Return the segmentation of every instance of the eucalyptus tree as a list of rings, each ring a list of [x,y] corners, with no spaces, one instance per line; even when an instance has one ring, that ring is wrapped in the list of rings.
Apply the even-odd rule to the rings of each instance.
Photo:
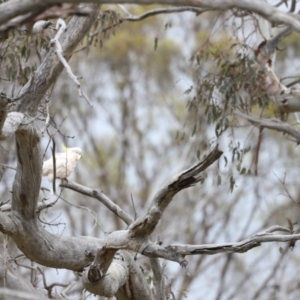
[[[202,264],[204,255],[223,255],[225,263],[216,265],[220,270],[219,287],[213,297],[217,299],[231,299],[238,296],[247,279],[255,275],[244,272],[240,284],[226,288],[226,274],[237,272],[228,270],[230,265],[236,267],[241,259],[233,258],[233,253],[243,253],[270,242],[283,242],[288,244],[280,249],[281,257],[274,260],[271,273],[276,273],[290,249],[300,237],[293,220],[288,219],[288,227],[265,220],[261,229],[245,238],[258,205],[254,206],[242,231],[234,228],[236,239],[215,243],[212,237],[218,239],[220,231],[226,230],[236,205],[249,190],[236,188],[243,181],[249,184],[249,178],[258,177],[263,134],[266,128],[286,134],[276,136],[276,142],[285,139],[289,145],[299,143],[300,134],[292,118],[300,109],[298,79],[285,84],[277,67],[276,54],[280,48],[279,43],[287,41],[291,33],[300,31],[300,22],[295,10],[297,1],[285,1],[274,6],[265,1],[145,1],[70,1],[50,0],[37,2],[32,0],[11,0],[0,3],[1,84],[3,88],[0,98],[1,112],[0,116],[2,172],[12,167],[7,165],[8,149],[15,149],[12,160],[18,162],[8,203],[2,200],[0,219],[4,245],[2,273],[3,298],[37,299],[65,296],[75,285],[67,285],[65,290],[53,295],[53,287],[46,285],[46,277],[41,266],[78,272],[76,298],[84,289],[93,294],[120,299],[174,299],[175,292],[166,270],[164,261],[171,261],[178,264],[182,273],[189,269],[189,261],[196,262],[192,276],[184,276],[180,286],[188,287],[199,274],[197,268],[209,268],[210,262]],[[197,146],[181,157],[187,159],[187,163],[196,162],[178,174],[168,174],[170,180],[155,190],[150,190],[151,182],[157,176],[148,177],[150,168],[135,164],[137,174],[143,179],[145,196],[151,197],[146,208],[141,204],[139,214],[128,212],[131,202],[113,201],[117,194],[108,196],[100,183],[101,189],[68,180],[61,180],[59,187],[75,191],[77,196],[96,199],[116,216],[116,227],[102,238],[49,232],[40,218],[41,212],[55,208],[62,195],[53,182],[54,195],[43,202],[42,171],[45,140],[49,140],[53,156],[56,148],[55,135],[65,127],[55,122],[55,112],[49,110],[50,99],[63,91],[61,72],[65,69],[69,78],[63,82],[73,88],[82,108],[101,115],[101,110],[92,108],[98,104],[89,96],[89,84],[98,85],[97,78],[82,80],[67,61],[80,50],[98,56],[93,46],[102,46],[108,34],[122,31],[122,26],[140,26],[149,17],[187,12],[192,13],[195,18],[204,18],[202,26],[212,27],[209,16],[216,16],[222,11],[221,24],[230,25],[232,30],[225,38],[219,27],[219,38],[202,37],[203,44],[191,56],[193,77],[189,77],[192,83],[180,97],[188,102],[184,114],[186,119],[177,116],[177,121],[188,124],[174,135],[174,144],[192,144]],[[129,147],[127,140],[132,132],[125,129],[130,125],[137,139],[143,140],[148,128],[139,130],[140,123],[130,117],[138,103],[133,100],[139,89],[129,77],[139,74],[135,64],[149,71],[151,62],[138,62],[139,51],[159,51],[161,44],[160,38],[155,36],[152,46],[141,40],[142,50],[116,43],[115,48],[120,47],[119,57],[103,47],[102,60],[97,66],[107,67],[114,76],[114,91],[121,99],[121,130],[124,134],[115,148],[123,150],[119,165],[133,152],[137,151],[139,161],[144,162],[143,154],[135,148],[141,145]],[[186,233],[186,241],[178,243],[162,236],[154,238],[163,223],[172,218],[173,230],[179,219],[188,220],[188,216],[182,217],[182,207],[191,211],[197,206],[196,195],[180,192],[201,183],[198,191],[209,188],[209,193],[203,193],[202,211],[182,225]],[[18,253],[14,256],[6,250],[12,240],[22,255],[32,262],[31,272],[38,270],[44,279],[44,288],[48,293],[37,291],[28,279],[11,267],[10,262],[18,263]],[[96,136],[85,130],[88,120],[80,117],[80,109],[76,118],[70,121],[72,135],[79,129],[82,140],[87,139],[99,165],[105,165]],[[258,127],[257,145],[248,147],[234,144],[228,136],[239,135],[241,128],[250,124]],[[257,299],[276,292],[265,289],[273,278],[271,274],[262,278],[255,292],[247,290],[250,298]],[[213,193],[225,178],[229,179],[225,184],[234,196],[231,202],[223,201],[224,209],[219,211],[215,198],[227,197],[221,192]],[[131,8],[122,4],[160,4],[164,6],[144,10],[142,14],[133,15]],[[120,167],[116,188],[127,189],[122,180],[131,172]],[[190,208],[184,199],[174,211],[170,204],[179,192],[192,204]],[[298,295],[294,285],[280,285],[280,293],[287,295]],[[174,78],[170,75],[168,82],[163,76],[156,79],[153,95],[160,83],[167,89]],[[79,63],[83,64],[82,72],[88,72],[88,64],[94,64],[88,56],[79,55]],[[137,254],[148,260],[150,276],[140,267]],[[66,108],[63,97],[55,106],[58,114]],[[291,200],[297,201],[282,179],[282,187]],[[161,57],[171,63],[172,46]],[[217,223],[214,216],[224,212],[227,216]],[[248,153],[253,154],[253,164],[247,164]],[[202,237],[197,239],[198,227],[200,223]],[[180,298],[185,297],[185,290],[176,295]],[[114,149],[107,149],[107,155],[114,153]],[[107,182],[113,194],[112,182]],[[163,129],[165,123],[156,121]],[[194,160],[188,159],[192,150]],[[155,174],[162,170],[158,164]],[[104,4],[110,4],[109,9],[103,8]],[[151,82],[145,84],[151,91]],[[109,141],[103,140],[103,149]],[[99,176],[105,182],[106,174]],[[91,167],[90,173],[99,172]],[[197,297],[199,293],[186,296]],[[118,41],[116,36],[109,39]],[[197,261],[190,257],[197,256]],[[230,264],[235,259],[237,264]],[[213,138],[213,142],[205,139]]]

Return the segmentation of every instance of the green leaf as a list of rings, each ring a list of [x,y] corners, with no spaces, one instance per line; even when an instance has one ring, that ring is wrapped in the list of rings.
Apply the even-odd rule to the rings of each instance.
[[[230,192],[234,192],[233,191],[235,184],[235,180],[233,176],[231,174],[230,179]]]
[[[227,166],[228,162],[228,160],[226,156],[224,154],[223,158],[224,156],[225,164],[225,168]]]
[[[218,187],[220,184],[221,186],[222,179],[220,175],[218,175],[217,182]]]
[[[193,130],[191,136],[194,136],[197,128],[197,124],[194,124]]]
[[[26,53],[26,49],[25,45],[24,45],[21,50],[21,56],[24,57],[25,57]]]
[[[154,51],[156,51],[158,44],[158,37],[155,37],[154,42]]]
[[[246,168],[244,166],[240,172],[241,176],[242,175],[246,173]]]
[[[193,87],[194,86],[190,86],[190,88],[188,88],[185,92],[184,90],[184,94],[188,94],[192,91]]]
[[[200,154],[201,154],[200,150],[197,150],[196,155],[197,159],[200,160]]]

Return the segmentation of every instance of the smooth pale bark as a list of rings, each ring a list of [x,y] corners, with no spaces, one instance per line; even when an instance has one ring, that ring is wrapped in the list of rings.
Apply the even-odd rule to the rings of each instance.
[[[256,117],[257,116],[248,115],[239,111],[235,111],[234,114],[240,117],[245,119],[254,124],[261,127],[270,129],[285,133],[295,138],[296,142],[300,144],[300,132],[293,127],[289,124],[280,120],[276,119],[264,119]]]
[[[102,4],[122,4],[120,3],[129,4],[157,4],[183,6],[192,6],[200,8],[205,8],[221,10],[236,8],[252,11],[260,15],[269,20],[281,23],[285,23],[293,27],[296,31],[300,32],[300,24],[299,17],[282,11],[275,7],[273,7],[268,3],[257,0],[213,0],[215,1],[207,0],[158,0],[154,1],[150,0],[137,0],[133,1],[125,0],[69,0],[68,3],[90,3],[92,2]],[[57,4],[66,2],[62,0],[11,0],[0,5],[0,26],[13,18],[25,14],[30,13],[34,15],[43,11],[47,8]]]

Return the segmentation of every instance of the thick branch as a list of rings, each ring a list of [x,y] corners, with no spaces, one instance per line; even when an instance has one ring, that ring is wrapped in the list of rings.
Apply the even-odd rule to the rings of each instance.
[[[79,184],[69,181],[63,180],[60,186],[63,187],[70,189],[87,196],[94,198],[98,200],[111,211],[117,215],[119,217],[128,225],[129,225],[134,222],[133,221],[133,220],[129,214],[128,214],[124,211],[101,191],[97,189],[91,189]]]
[[[7,116],[7,112],[8,100],[6,96],[1,93],[0,94],[0,132],[2,132],[2,129]]]
[[[288,229],[278,226],[273,226],[263,232],[257,234],[245,240],[238,242],[219,244],[190,245],[173,244],[165,247],[159,246],[155,244],[149,245],[143,252],[143,254],[149,257],[161,257],[169,260],[178,261],[181,257],[181,264],[186,264],[186,262],[183,258],[187,255],[198,255],[202,254],[213,255],[220,253],[241,253],[246,252],[253,248],[260,246],[262,243],[275,242],[291,242],[295,241],[300,240],[300,234],[274,234],[273,232],[277,231],[290,232]]]
[[[4,24],[4,23],[9,21],[13,18],[30,12],[37,11],[44,9],[46,9],[49,4],[47,4],[47,1],[43,1],[27,0],[13,0],[15,1],[10,1],[2,3],[0,6],[0,24]]]
[[[17,130],[22,123],[24,118],[24,113],[12,112],[6,116],[5,112],[2,116],[3,116],[3,120],[0,121],[5,121],[1,131],[0,134],[0,140],[4,140],[12,136]]]
[[[33,78],[26,85],[22,90],[23,97],[22,95],[18,109],[19,112],[26,112],[33,116],[35,115],[39,104],[46,92],[56,79],[63,69],[63,65],[55,53],[55,49],[51,49],[46,57],[35,73]],[[61,43],[64,59],[69,60],[74,50],[78,44],[83,38],[89,30],[98,15],[99,9],[99,5],[94,4],[92,5],[87,5],[87,10],[88,8],[91,14],[87,17],[82,17],[74,16],[68,25],[67,32],[64,33],[61,38]]]
[[[119,289],[120,287],[124,285],[128,278],[129,274],[128,266],[128,262],[123,261],[126,259],[115,260],[113,263],[111,263],[115,254],[115,250],[109,257],[109,264],[106,270],[103,269],[105,263],[101,258],[101,262],[94,262],[87,268],[85,270],[83,274],[83,283],[86,289],[93,293],[103,296],[108,297],[113,297]],[[117,257],[121,255],[121,251],[117,256]],[[98,252],[97,257],[98,255],[101,251]]]
[[[0,231],[5,234],[12,234],[16,233],[17,229],[16,229],[15,225],[9,215],[10,214],[1,211],[0,214]]]
[[[223,244],[215,245],[211,244],[203,245],[180,245],[176,244],[166,247],[166,249],[171,248],[179,253],[183,255],[195,255],[204,254],[213,255],[219,253],[241,253],[246,252],[255,247],[261,246],[262,243],[275,242],[290,242],[300,240],[300,234],[278,235],[269,234],[267,235],[259,236],[255,236],[240,242]]]
[[[86,289],[92,293],[107,297],[111,297],[115,296],[117,299],[128,300],[133,299],[154,300],[154,297],[144,275],[133,259],[131,254],[126,251],[119,251],[116,255],[106,274],[101,273],[98,269],[93,266],[86,269],[83,274],[83,283]],[[98,279],[93,282],[93,278]]]
[[[184,189],[192,186],[202,180],[200,173],[207,169],[209,166],[219,159],[222,154],[222,152],[218,150],[218,146],[216,146],[213,151],[206,156],[203,161],[192,167],[184,171],[178,175],[172,180],[168,183],[163,186],[158,192],[154,198],[145,216],[142,217],[135,221],[130,227],[131,235],[134,236],[149,236],[153,231],[161,218],[164,211],[172,200],[175,194]]]
[[[30,122],[24,128],[20,127],[16,133],[17,163],[17,169],[13,185],[12,204],[12,211],[20,214],[23,218],[27,220],[35,217],[37,203],[39,195],[42,173],[42,158],[40,148],[40,134],[39,132],[37,122],[33,120],[27,120]]]
[[[215,9],[222,10],[236,8],[252,11],[260,15],[269,20],[290,25],[297,31],[300,32],[300,26],[299,17],[282,11],[275,7],[273,7],[268,3],[257,0],[213,0],[215,1],[207,0],[155,0],[157,1],[149,0],[137,0],[133,1],[125,0],[69,0],[68,3],[92,2],[102,4],[123,4],[127,3],[130,4],[160,4],[186,6],[193,6],[198,8]],[[44,10],[48,7],[65,2],[64,0],[49,0],[45,1],[27,0],[11,0],[13,1],[5,2],[0,5],[0,25],[20,15],[39,10]]]
[[[52,235],[37,225],[36,218],[36,207],[40,190],[42,162],[39,140],[40,136],[38,128],[37,122],[34,118],[39,103],[47,90],[54,81],[61,71],[63,67],[59,60],[53,51],[50,51],[42,64],[23,90],[22,96],[18,110],[21,112],[29,112],[33,117],[27,117],[21,120],[23,125],[19,125],[16,134],[17,160],[18,158],[17,170],[13,186],[12,203],[12,211],[10,215],[15,225],[12,231],[7,232],[14,240],[22,252],[29,258],[43,265],[55,268],[63,268],[80,271],[89,263],[92,261],[97,251],[102,245],[100,240],[89,238],[64,237]],[[68,33],[62,39],[62,43],[67,59],[71,56],[73,50],[81,40],[95,21],[99,11],[99,5],[88,5],[90,12],[89,17],[73,17],[69,24]],[[18,114],[23,118],[23,114],[19,113]],[[0,228],[3,231],[8,230]]]
[[[41,181],[42,163],[41,153],[39,143],[40,136],[37,122],[29,117],[26,120],[28,125],[19,127],[16,133],[16,142],[18,158],[17,170],[13,186],[12,211],[17,212],[26,219],[34,218],[35,216]],[[18,110],[22,112],[27,112],[34,117],[38,106],[42,98],[50,86],[62,70],[63,66],[53,51],[50,51],[44,61],[35,73],[33,77],[23,89],[22,94],[23,95]],[[68,35],[64,35],[62,44],[68,58],[71,56],[73,50],[90,28],[98,15],[99,5],[89,5],[91,12],[90,17],[73,17],[69,24]]]
[[[7,232],[7,234],[11,236],[16,243],[18,247],[24,254],[28,258],[42,265],[47,266],[52,268],[73,270],[74,271],[80,272],[89,264],[93,261],[97,252],[103,245],[103,241],[92,237],[83,236],[79,237],[71,237],[51,234],[43,228],[38,226],[34,220],[25,222],[17,216],[13,216],[13,221],[15,224],[14,232]]]
[[[256,125],[261,127],[270,129],[285,133],[295,138],[297,143],[300,143],[300,132],[287,123],[279,120],[277,119],[262,119],[254,116],[248,115],[239,111],[235,111],[234,113],[238,116],[243,118]]]
[[[279,33],[273,38],[269,40],[265,41],[260,44],[259,49],[261,55],[266,58],[269,57],[275,53],[276,53],[278,44],[286,37],[292,33],[293,31],[292,27],[288,26],[290,27],[288,27]]]

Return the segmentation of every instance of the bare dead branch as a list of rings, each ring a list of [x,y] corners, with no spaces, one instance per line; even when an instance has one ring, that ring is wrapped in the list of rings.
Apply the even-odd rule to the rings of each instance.
[[[113,258],[115,253],[110,252],[110,255],[105,255],[106,257],[109,256],[109,265],[106,266],[109,267],[107,274],[103,272],[100,264],[92,263],[89,267],[84,270],[83,275],[83,283],[86,289],[93,293],[103,296],[108,297],[115,295],[119,288],[125,284],[127,279],[129,275],[129,270],[125,263],[125,258],[122,263],[122,260],[118,260],[112,263]],[[117,256],[122,256],[121,251]],[[100,261],[104,262],[105,259]],[[106,250],[106,254],[108,254]],[[97,252],[100,253],[101,251]]]
[[[149,17],[161,14],[169,14],[183,12],[192,12],[198,14],[196,15],[201,14],[208,11],[213,11],[213,9],[203,9],[195,7],[174,7],[170,8],[163,8],[151,10],[144,13],[140,15],[134,16],[131,14],[128,15],[120,20],[125,21],[129,21],[131,22],[140,21]]]
[[[37,269],[40,273],[42,275],[44,287],[47,291],[48,292],[48,296],[50,299],[53,298],[52,295],[52,289],[56,286],[64,287],[68,287],[69,285],[70,284],[65,284],[57,282],[55,283],[53,283],[48,286],[46,282],[46,277],[43,270],[39,267],[37,267]]]
[[[152,233],[161,218],[164,211],[172,200],[175,194],[182,190],[190,187],[202,180],[200,173],[207,169],[209,166],[219,159],[223,152],[220,151],[217,145],[201,162],[194,166],[184,171],[178,175],[168,183],[166,184],[158,191],[148,209],[148,211],[145,216],[142,217],[135,221],[130,227],[131,235],[134,236],[140,236],[138,235],[146,236]]]
[[[151,0],[137,0],[133,1],[123,0],[105,0],[107,1],[99,0],[69,0],[68,3],[92,2],[100,4],[159,4],[183,6],[192,6],[198,8],[222,10],[236,8],[252,11],[271,21],[288,24],[300,33],[300,26],[299,17],[282,11],[272,6],[266,2],[262,2],[258,0],[249,1],[243,0],[238,1],[232,0],[225,1],[221,0],[214,0],[216,1],[206,0],[199,1],[191,0],[159,0],[155,1]],[[15,17],[39,10],[41,13],[50,7],[65,2],[62,0],[49,0],[46,2],[38,2],[38,6],[35,0],[20,1],[14,0],[13,1],[5,2],[0,5],[0,25],[7,22]]]
[[[127,299],[135,299],[135,295],[139,295],[139,299],[151,300],[155,299],[150,288],[146,281],[146,279],[137,265],[133,263],[133,259],[129,252],[125,251],[118,251],[108,269],[106,274],[101,273],[98,265],[93,264],[92,266],[85,269],[83,273],[82,280],[85,288],[90,292],[106,297],[111,297],[116,296],[117,299],[119,293],[120,297],[126,291]]]
[[[98,251],[93,262],[89,268],[89,272],[88,277],[89,277],[89,281],[94,282],[94,283],[99,281],[107,272],[112,262],[117,251],[117,249],[115,249],[107,248],[106,245],[99,249]]]
[[[176,244],[168,246],[174,250],[174,249],[183,255],[191,255],[206,254],[210,255],[220,253],[242,253],[246,252],[255,247],[261,246],[262,243],[275,242],[288,242],[300,240],[300,234],[278,235],[270,234],[266,234],[261,236],[255,236],[241,242],[224,244],[216,245],[176,245]]]
[[[73,281],[69,283],[66,287],[61,293],[61,295],[67,299],[68,297],[67,298],[67,293],[76,285],[79,283],[75,281]]]
[[[255,148],[254,157],[254,168],[255,170],[254,173],[256,177],[258,174],[258,169],[259,155],[262,141],[263,137],[263,129],[261,126],[259,129],[258,140]]]
[[[63,4],[51,7],[51,8],[46,10],[35,18],[34,21],[43,20],[47,19],[60,18],[64,19],[70,16],[76,15],[79,16],[88,16],[90,13],[90,11],[83,7],[79,7],[79,6],[80,5],[76,4],[63,3]]]
[[[87,96],[83,94],[80,83],[77,78],[73,73],[71,68],[64,57],[62,47],[59,41],[61,35],[65,32],[67,28],[66,24],[63,19],[59,18],[56,25],[56,28],[58,31],[55,37],[50,42],[51,45],[55,45],[55,52],[64,66],[69,76],[74,82],[77,85],[78,89],[79,96],[85,98],[88,103],[91,107],[92,106],[91,102]]]
[[[50,150],[52,150],[52,154],[53,168],[53,177],[52,188],[55,195],[56,193],[56,167],[55,150],[56,146],[55,141],[53,136],[52,138],[52,142],[53,148]]]
[[[248,115],[237,110],[233,113],[236,115],[247,120],[255,125],[274,130],[285,133],[295,138],[297,143],[300,143],[300,132],[287,123],[277,119],[262,119],[254,116]]]
[[[187,255],[196,255],[203,254],[212,255],[220,253],[243,253],[248,251],[256,247],[260,246],[264,243],[275,242],[287,242],[296,241],[300,240],[300,234],[287,234],[285,235],[275,234],[272,232],[279,231],[290,232],[288,229],[280,226],[273,226],[268,229],[251,237],[240,242],[227,243],[221,244],[188,245],[173,244],[168,246],[163,247],[153,244],[144,249],[143,254],[150,257],[160,257],[165,258],[171,260],[177,261],[178,258],[182,257],[182,263],[186,264],[186,262],[183,258]]]
[[[133,221],[132,217],[122,209],[110,199],[101,191],[97,189],[91,189],[76,183],[69,181],[63,180],[60,186],[66,188],[70,189],[87,196],[94,198],[98,200],[110,210],[123,220],[127,225],[129,225],[134,222]]]

